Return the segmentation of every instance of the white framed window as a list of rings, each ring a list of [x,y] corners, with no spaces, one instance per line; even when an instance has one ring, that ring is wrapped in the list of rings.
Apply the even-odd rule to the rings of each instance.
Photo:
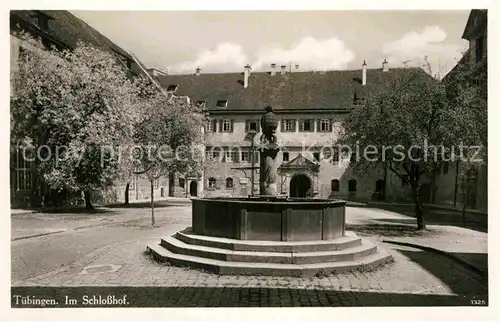
[[[224,156],[225,154],[224,162],[237,162],[238,158],[238,155],[237,155],[239,151],[230,150],[226,150]]]
[[[250,156],[249,152],[245,151],[246,152],[242,152],[241,155],[241,161],[244,162],[250,162],[250,158],[249,158]]]
[[[214,132],[214,122],[211,120],[210,120],[205,123],[205,132]]]
[[[291,119],[285,119],[287,120],[283,120],[283,131],[286,132],[293,132],[295,129],[295,120]]]
[[[322,132],[329,132],[331,128],[330,125],[330,120],[328,119],[321,119],[319,123],[319,130]]]
[[[216,179],[212,177],[208,179],[208,188],[213,189],[217,188],[216,187]]]
[[[224,119],[223,121],[222,119],[222,132],[232,132],[232,121],[228,119]]]

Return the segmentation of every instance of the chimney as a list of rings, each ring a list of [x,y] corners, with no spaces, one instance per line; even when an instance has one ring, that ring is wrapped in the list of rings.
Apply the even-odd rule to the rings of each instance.
[[[248,64],[244,66],[245,70],[244,71],[244,88],[247,88],[249,84],[249,79],[251,68],[252,67]]]
[[[387,60],[385,58],[382,64],[382,71],[385,72],[389,71],[388,64]]]
[[[271,76],[274,76],[276,73],[276,65],[277,64],[273,63],[270,65],[271,69]]]
[[[198,76],[199,76],[201,72],[201,68],[198,66],[195,71],[195,75]]]
[[[367,71],[366,65],[367,67],[366,61],[364,61],[362,67],[362,85],[366,85],[367,77],[366,73]]]
[[[286,70],[286,65],[281,65],[281,74],[285,74]]]

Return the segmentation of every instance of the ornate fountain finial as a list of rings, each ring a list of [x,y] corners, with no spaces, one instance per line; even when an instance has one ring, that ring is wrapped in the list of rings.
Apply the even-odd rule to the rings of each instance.
[[[261,143],[276,143],[277,139],[275,134],[278,124],[278,120],[275,114],[271,105],[265,107],[266,113],[262,116],[261,121],[261,125],[263,134],[262,134],[260,139]]]
[[[278,195],[276,183],[277,167],[276,157],[279,151],[279,147],[277,143],[277,138],[275,134],[278,124],[278,120],[275,114],[274,114],[272,106],[269,105],[265,107],[265,114],[262,116],[261,121],[262,134],[260,138],[260,195],[273,196]]]

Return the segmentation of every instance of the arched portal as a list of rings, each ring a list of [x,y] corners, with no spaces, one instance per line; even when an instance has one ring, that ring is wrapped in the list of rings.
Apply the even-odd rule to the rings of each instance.
[[[290,182],[290,197],[297,197],[301,198],[308,197],[312,196],[312,192],[311,189],[312,183],[308,176],[307,176],[303,174],[298,174],[293,176]]]

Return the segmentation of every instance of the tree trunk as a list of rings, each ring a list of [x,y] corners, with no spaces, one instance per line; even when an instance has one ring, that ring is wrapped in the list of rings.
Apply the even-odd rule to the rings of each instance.
[[[155,181],[151,181],[150,183],[151,191],[151,208],[152,222],[152,226],[156,225],[155,224],[154,209],[154,187],[153,182]]]
[[[417,182],[412,182],[411,186],[412,188],[412,193],[415,206],[415,212],[417,220],[417,230],[423,230],[425,229],[425,225],[423,215],[423,209],[422,202],[420,196],[420,188]]]
[[[84,195],[85,205],[87,210],[93,210],[94,208],[91,202],[91,195],[90,191],[86,190],[88,191],[84,191]]]
[[[124,204],[127,205],[129,205],[129,192],[130,184],[131,183],[127,182],[125,190],[125,200]]]

